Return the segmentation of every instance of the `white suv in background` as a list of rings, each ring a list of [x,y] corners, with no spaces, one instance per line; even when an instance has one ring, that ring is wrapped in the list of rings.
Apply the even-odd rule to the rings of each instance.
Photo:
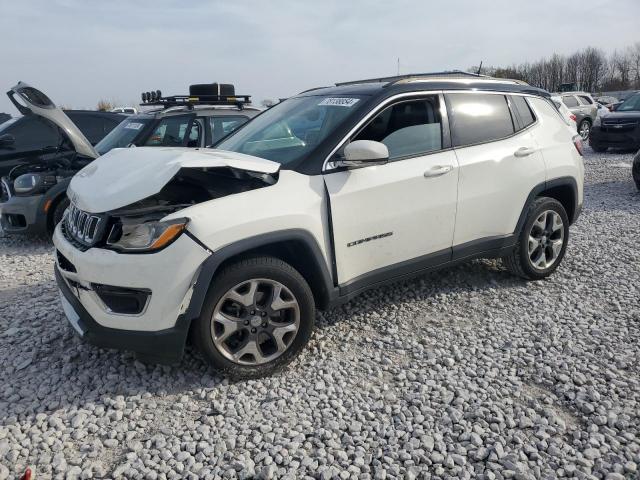
[[[181,357],[188,335],[215,367],[234,377],[252,377],[270,374],[290,362],[309,340],[316,311],[347,301],[363,290],[478,257],[500,257],[509,270],[527,279],[544,279],[557,268],[566,252],[570,224],[577,219],[583,203],[583,169],[580,137],[571,132],[545,92],[525,84],[455,72],[353,82],[303,92],[265,111],[212,148],[141,148],[113,150],[78,172],[67,190],[72,204],[53,234],[57,251],[56,274],[65,313],[77,332],[95,345],[133,350],[148,361],[176,361]]]

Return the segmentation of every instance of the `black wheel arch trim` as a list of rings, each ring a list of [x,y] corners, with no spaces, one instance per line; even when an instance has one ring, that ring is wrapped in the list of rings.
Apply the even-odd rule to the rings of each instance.
[[[72,177],[68,177],[63,179],[44,193],[38,207],[38,211],[37,213],[39,220],[42,215],[42,221],[46,228],[49,228],[49,221],[50,215],[53,215],[53,206],[63,198],[66,194],[67,189],[71,181]],[[52,204],[45,213],[45,205],[50,201]]]
[[[314,262],[312,266],[320,276],[320,298],[315,298],[320,307],[325,307],[330,304],[337,293],[334,283],[324,256],[316,240],[308,231],[301,229],[289,229],[262,234],[235,242],[213,252],[202,264],[194,286],[190,302],[184,316],[190,321],[194,320],[200,316],[205,299],[212,284],[215,274],[223,263],[228,260],[261,247],[279,244],[292,241],[302,242],[311,254],[308,261]],[[189,236],[202,246],[199,240],[191,234]]]
[[[516,235],[520,232],[526,220],[526,217],[529,207],[538,196],[545,191],[553,188],[562,187],[568,187],[572,190],[574,205],[574,210],[569,219],[569,223],[572,224],[576,221],[580,214],[583,205],[579,203],[578,190],[578,186],[575,178],[568,176],[564,177],[560,177],[542,182],[532,189],[527,198],[515,228],[514,233]],[[569,217],[569,212],[566,213]]]

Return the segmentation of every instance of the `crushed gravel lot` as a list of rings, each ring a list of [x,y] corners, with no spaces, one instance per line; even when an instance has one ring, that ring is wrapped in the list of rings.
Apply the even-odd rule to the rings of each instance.
[[[319,315],[319,325],[309,347],[286,371],[272,378],[234,383],[220,377],[191,350],[179,366],[143,366],[131,354],[102,350],[80,342],[63,316],[53,276],[52,245],[46,240],[0,237],[0,479],[13,478],[28,465],[35,466],[36,478],[376,478],[441,478],[530,479],[563,477],[620,479],[640,477],[640,196],[631,179],[631,154],[597,154],[586,152],[585,209],[572,229],[568,253],[557,273],[545,281],[527,283],[508,274],[498,261],[482,260],[366,293],[340,308]]]

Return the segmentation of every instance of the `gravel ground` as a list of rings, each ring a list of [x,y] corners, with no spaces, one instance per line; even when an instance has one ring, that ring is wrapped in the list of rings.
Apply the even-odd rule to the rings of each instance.
[[[323,314],[309,348],[286,372],[268,379],[233,383],[221,378],[191,351],[178,367],[156,367],[139,364],[131,354],[102,350],[80,343],[62,316],[52,273],[51,245],[47,242],[0,237],[0,449],[0,478],[12,478],[28,464],[36,467],[37,478],[378,478],[604,478],[608,479],[637,478],[640,461],[640,241],[640,198],[630,178],[631,154],[589,154],[586,158],[585,211],[572,230],[568,253],[558,272],[546,281],[526,283],[507,274],[497,261],[480,261],[366,293],[345,306]]]

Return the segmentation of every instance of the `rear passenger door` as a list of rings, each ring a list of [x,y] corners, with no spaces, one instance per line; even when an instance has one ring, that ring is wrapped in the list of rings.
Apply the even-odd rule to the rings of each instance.
[[[545,181],[545,163],[530,130],[537,121],[524,96],[517,95],[509,96],[503,94],[466,92],[446,94],[454,149],[459,167],[458,200],[453,247],[453,258],[461,258],[479,251],[497,248],[513,234],[518,220],[529,194],[536,185]]]

